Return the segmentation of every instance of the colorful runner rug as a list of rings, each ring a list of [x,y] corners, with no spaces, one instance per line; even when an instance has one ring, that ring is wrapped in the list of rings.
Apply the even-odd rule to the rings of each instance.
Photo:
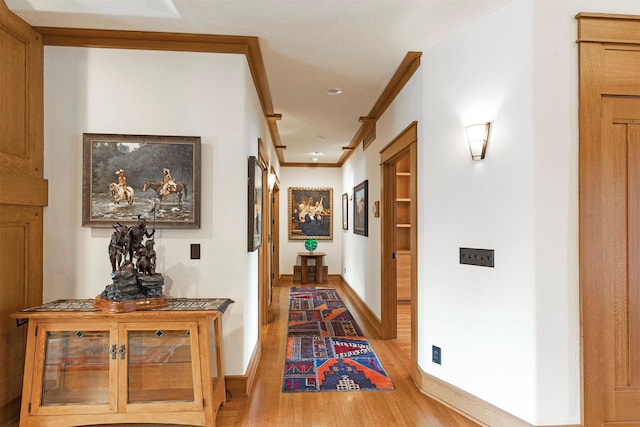
[[[283,383],[283,392],[347,391],[368,390],[393,390],[394,386],[359,327],[334,288],[326,287],[292,287],[290,291],[287,345]]]

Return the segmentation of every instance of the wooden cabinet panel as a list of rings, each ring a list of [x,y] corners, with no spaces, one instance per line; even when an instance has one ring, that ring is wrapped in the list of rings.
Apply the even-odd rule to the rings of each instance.
[[[3,243],[0,247],[0,284],[2,295],[0,299],[0,368],[0,425],[9,425],[18,419],[21,393],[25,342],[25,328],[17,328],[15,320],[9,315],[30,305],[40,304],[42,296],[42,219],[42,208],[4,205],[0,204],[0,239]]]
[[[47,205],[47,187],[43,175],[43,49],[40,36],[27,24],[7,9],[4,2],[0,0],[0,242],[0,329],[0,425],[7,426],[16,424],[19,417],[25,342],[25,328],[16,328],[16,321],[10,318],[10,313],[41,303],[42,293],[42,206]]]
[[[42,178],[44,149],[43,142],[43,48],[40,35],[27,24],[9,11],[2,5],[0,9],[0,71],[0,83],[0,174],[12,174],[36,176]]]

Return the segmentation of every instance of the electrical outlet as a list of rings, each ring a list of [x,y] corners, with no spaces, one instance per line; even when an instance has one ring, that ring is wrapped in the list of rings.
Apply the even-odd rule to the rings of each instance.
[[[434,345],[432,345],[432,362],[434,363],[441,364],[441,360],[442,354],[441,348]]]

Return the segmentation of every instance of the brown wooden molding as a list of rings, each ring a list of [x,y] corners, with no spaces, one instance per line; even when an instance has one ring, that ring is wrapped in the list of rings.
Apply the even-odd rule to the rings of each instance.
[[[382,336],[381,332],[382,324],[376,315],[362,299],[357,294],[351,287],[346,280],[342,277],[343,284],[342,289],[348,297],[350,301],[355,307],[355,311],[363,316],[363,321],[372,329],[376,336],[378,338]]]
[[[362,123],[360,127],[349,143],[349,147],[354,148],[362,142],[367,141],[366,145],[363,143],[363,149],[365,149],[376,139],[371,137],[372,129],[375,129],[375,125],[419,67],[420,63],[421,52],[413,52],[409,51],[405,56],[403,60],[391,79],[374,105],[368,115],[360,118]],[[354,150],[345,150],[338,161],[338,166],[342,166],[351,155]]]
[[[334,163],[314,163],[308,162],[310,163],[302,162],[281,162],[281,167],[318,167],[337,168],[341,167],[341,165]]]
[[[37,177],[4,173],[0,173],[0,204],[30,206],[48,206],[48,180]]]
[[[249,396],[256,378],[258,365],[261,357],[261,347],[259,343],[254,349],[253,353],[249,362],[249,366],[247,368],[246,375],[225,375],[225,385],[227,390],[231,395],[231,399]]]
[[[420,370],[420,376],[418,386],[422,392],[469,419],[483,426],[501,426],[524,427],[532,427],[532,425],[510,414],[471,394]]]
[[[636,44],[640,44],[640,16],[632,15],[625,15],[590,13],[579,13],[576,17],[578,21],[578,42],[624,43]]]

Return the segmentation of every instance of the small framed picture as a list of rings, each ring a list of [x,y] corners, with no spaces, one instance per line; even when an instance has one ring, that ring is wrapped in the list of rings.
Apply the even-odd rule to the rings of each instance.
[[[344,193],[342,196],[342,226],[343,230],[348,230],[348,193]]]
[[[366,180],[354,187],[353,196],[353,207],[354,215],[353,213],[354,234],[365,236],[368,236],[368,180]]]
[[[248,251],[252,252],[256,250],[261,246],[262,240],[262,203],[263,199],[262,188],[263,169],[259,162],[255,156],[249,156],[248,169],[249,173],[248,180]]]

